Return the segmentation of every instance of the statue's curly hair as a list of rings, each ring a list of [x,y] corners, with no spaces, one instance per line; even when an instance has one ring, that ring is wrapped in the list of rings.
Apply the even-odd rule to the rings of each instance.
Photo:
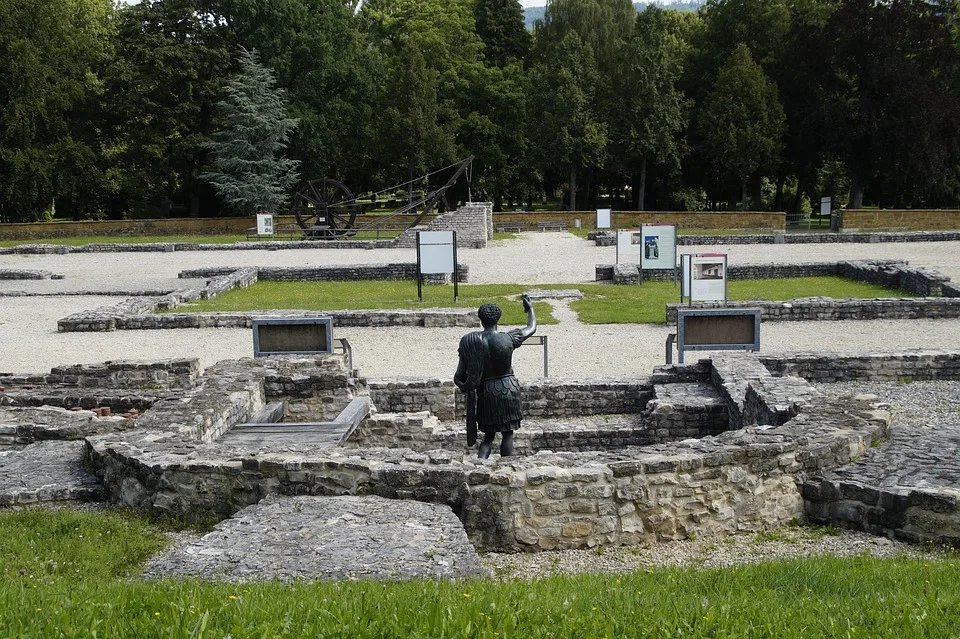
[[[481,306],[478,311],[478,315],[483,326],[486,327],[495,326],[498,322],[502,314],[500,307],[495,304],[489,303]]]

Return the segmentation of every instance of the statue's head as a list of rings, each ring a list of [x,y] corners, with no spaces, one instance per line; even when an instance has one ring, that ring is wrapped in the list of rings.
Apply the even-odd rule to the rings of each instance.
[[[484,328],[489,328],[497,325],[502,313],[500,307],[495,304],[489,303],[481,306],[478,311],[478,315]]]

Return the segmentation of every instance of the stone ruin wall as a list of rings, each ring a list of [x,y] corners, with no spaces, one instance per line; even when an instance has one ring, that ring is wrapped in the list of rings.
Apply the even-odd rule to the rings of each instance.
[[[421,231],[456,231],[457,246],[461,248],[484,248],[493,237],[493,210],[492,203],[480,203],[467,203],[455,211],[437,217],[425,225],[409,228],[394,240],[393,246],[401,248],[412,248],[416,246],[416,232]]]
[[[835,407],[790,431],[793,421],[775,431],[738,430],[704,438],[645,447],[628,447],[614,452],[542,453],[496,462],[473,460],[456,452],[403,449],[341,449],[244,451],[216,442],[217,437],[252,411],[264,392],[249,377],[255,363],[233,362],[217,371],[216,395],[194,405],[164,405],[142,417],[156,426],[139,433],[88,437],[88,458],[100,470],[111,493],[129,505],[189,515],[213,510],[224,516],[273,492],[284,494],[367,494],[450,503],[460,515],[473,541],[482,548],[506,550],[590,547],[595,545],[682,538],[695,531],[699,534],[766,529],[803,514],[795,473],[835,465],[864,450],[888,426],[881,415],[857,416]],[[158,445],[152,431],[172,424],[194,424]],[[703,377],[704,363],[675,368],[666,378]],[[194,414],[202,408],[203,423],[178,413]],[[204,443],[186,446],[184,436]]]
[[[99,471],[112,497],[126,504],[193,517],[210,511],[226,516],[268,494],[374,495],[451,504],[459,514],[475,544],[484,549],[510,550],[589,547],[600,544],[632,543],[770,528],[806,514],[815,520],[863,528],[863,522],[842,519],[842,513],[868,511],[888,526],[878,532],[911,539],[933,538],[938,533],[916,529],[918,521],[937,521],[959,516],[955,499],[918,492],[897,496],[812,481],[820,473],[856,458],[889,433],[889,414],[863,401],[836,402],[815,397],[792,373],[823,381],[959,378],[960,354],[951,350],[849,357],[814,354],[789,358],[723,358],[658,369],[652,383],[712,381],[735,418],[738,412],[746,427],[699,439],[610,450],[538,453],[499,461],[478,461],[462,454],[462,440],[453,448],[298,449],[246,450],[218,443],[217,438],[272,398],[288,392],[295,379],[324,377],[307,370],[265,371],[263,360],[224,362],[207,372],[199,385],[157,405],[136,419],[134,431],[87,436],[87,460]],[[430,415],[408,415],[407,432],[432,428]],[[761,431],[749,426],[753,420],[783,424]],[[343,363],[329,365],[328,375],[346,375]],[[828,505],[837,495],[844,507]]]

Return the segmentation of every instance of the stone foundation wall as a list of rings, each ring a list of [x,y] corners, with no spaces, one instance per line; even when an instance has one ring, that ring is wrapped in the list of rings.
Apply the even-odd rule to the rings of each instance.
[[[929,542],[960,549],[960,501],[954,491],[914,489],[899,487],[884,488],[831,478],[816,477],[805,482],[802,486],[806,517],[813,522],[830,524],[914,543]]]
[[[417,263],[389,263],[378,264],[296,267],[263,267],[253,268],[215,267],[186,270],[179,273],[178,278],[221,278],[248,271],[253,271],[255,275],[253,282],[258,280],[269,281],[318,281],[417,280]],[[452,282],[452,275],[438,274],[424,275],[424,282],[430,284],[441,284]],[[460,283],[466,283],[469,278],[469,264],[459,264]],[[205,287],[208,291],[213,288],[213,281]],[[220,293],[216,292],[211,297]]]
[[[725,304],[716,303],[672,304],[666,304],[666,323],[676,325],[678,308],[760,308],[762,321],[822,321],[845,320],[900,319],[935,319],[960,317],[960,298],[931,297],[927,298],[889,298],[867,299],[802,298],[785,301],[729,301]]]
[[[400,442],[413,441],[422,430],[424,442],[451,439],[432,416],[404,416],[405,423],[391,426],[403,448],[338,449],[305,447],[286,442],[278,448],[251,450],[221,444],[215,440],[234,424],[242,422],[268,398],[263,380],[309,376],[309,362],[301,369],[278,370],[276,362],[262,360],[223,362],[209,370],[201,386],[175,401],[160,402],[138,420],[137,429],[121,434],[94,435],[87,439],[87,456],[114,499],[125,504],[192,517],[206,513],[231,514],[268,494],[371,495],[451,504],[460,515],[472,541],[485,550],[532,550],[643,542],[775,527],[802,514],[803,504],[797,485],[798,474],[843,464],[886,435],[890,416],[865,403],[825,401],[803,406],[798,414],[784,424],[763,429],[749,428],[651,446],[633,446],[636,423],[585,426],[581,420],[527,429],[531,453],[536,446],[594,446],[621,438],[617,449],[545,453],[483,461],[458,453],[464,449],[416,451]],[[697,405],[698,389],[665,389],[641,419],[659,419],[658,408],[666,415],[659,426],[685,422],[678,414]],[[662,368],[654,374],[664,384],[702,378],[709,365],[701,361],[693,365]],[[789,399],[762,388],[754,400],[744,399],[739,405]],[[387,427],[390,417],[380,414],[359,428]]]
[[[805,422],[769,431],[733,431],[702,440],[653,449],[629,448],[617,453],[601,452],[537,456],[490,463],[459,462],[448,451],[360,450],[243,454],[212,444],[192,448],[190,457],[160,450],[128,432],[121,440],[111,434],[88,438],[88,458],[100,470],[112,495],[131,505],[194,515],[212,511],[227,515],[273,491],[283,494],[373,494],[387,497],[455,504],[470,538],[480,549],[505,551],[592,547],[598,545],[639,543],[773,528],[803,514],[803,502],[796,484],[795,473],[838,465],[863,452],[874,439],[882,438],[888,424],[881,415],[851,415],[852,405],[818,406]]]
[[[49,271],[37,269],[0,269],[0,280],[35,280],[58,279],[64,279],[63,274],[55,274]]]
[[[587,380],[575,382],[546,381],[521,383],[525,418],[551,418],[606,414],[636,414],[645,410],[647,403],[654,395],[652,383],[642,380],[632,381],[610,380]],[[413,412],[428,411],[443,421],[456,421],[465,419],[465,398],[450,380],[427,379],[423,380],[372,380],[368,383],[371,400],[378,409],[387,412]]]
[[[819,352],[793,355],[788,357],[773,357],[759,356],[759,361],[773,374],[779,376],[798,376],[812,382],[826,383],[856,381],[960,380],[960,351],[938,350],[920,350],[900,353],[877,353],[848,356]]]
[[[284,407],[283,420],[291,422],[316,422],[333,421],[355,396],[366,394],[365,380],[351,377],[345,366],[345,361],[339,356],[314,360],[288,362],[283,358],[274,363],[275,370],[271,370],[263,378],[265,403],[283,401]]]
[[[467,204],[452,212],[437,217],[424,226],[413,227],[405,231],[394,240],[394,246],[405,248],[416,247],[416,235],[418,231],[445,231],[452,230],[456,231],[457,240],[457,246],[463,248],[484,248],[493,236],[492,203],[481,203]]]
[[[118,360],[99,364],[54,367],[48,375],[18,375],[0,374],[0,384],[12,391],[12,387],[44,385],[51,386],[69,386],[78,388],[155,390],[160,389],[184,389],[193,388],[197,383],[200,373],[199,359],[193,358],[147,361]]]
[[[943,293],[943,285],[951,280],[947,275],[928,269],[911,267],[905,262],[894,260],[873,260],[869,261],[805,263],[791,264],[728,265],[728,277],[732,280],[763,279],[777,279],[832,276],[838,276],[880,285],[894,290],[901,289],[916,295],[931,297],[943,295],[951,296],[952,288],[947,287],[947,293]],[[618,284],[636,284],[639,280],[639,267],[635,264],[597,264],[595,270],[596,281],[611,280]],[[670,281],[679,275],[672,269],[643,269],[642,279],[649,281]]]

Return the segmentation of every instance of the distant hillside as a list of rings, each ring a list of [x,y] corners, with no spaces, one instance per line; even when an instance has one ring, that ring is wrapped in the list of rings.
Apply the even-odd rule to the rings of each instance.
[[[698,11],[704,0],[692,0],[687,2],[681,1],[675,1],[661,4],[662,8],[680,11],[686,11],[693,12]],[[525,17],[525,21],[527,29],[532,29],[536,21],[542,19],[545,11],[545,6],[539,7],[532,7],[524,9]],[[634,2],[634,7],[638,12],[643,10],[651,2]]]

